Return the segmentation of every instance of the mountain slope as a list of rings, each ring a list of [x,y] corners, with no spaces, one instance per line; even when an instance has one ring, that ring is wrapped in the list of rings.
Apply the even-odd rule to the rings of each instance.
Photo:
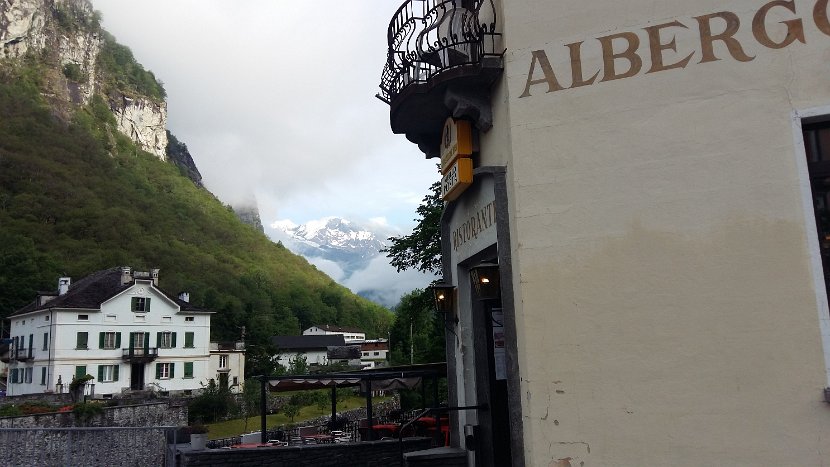
[[[93,271],[120,265],[161,269],[161,287],[169,292],[190,291],[192,303],[216,311],[212,328],[213,339],[237,339],[245,327],[252,354],[265,347],[269,336],[276,334],[293,334],[312,324],[331,323],[363,327],[371,337],[385,335],[392,317],[390,312],[349,292],[305,261],[238,220],[233,211],[181,173],[180,169],[157,154],[146,153],[142,148],[156,149],[161,140],[147,141],[140,147],[122,132],[118,111],[125,108],[111,98],[118,95],[130,102],[153,102],[163,107],[162,92],[154,96],[143,95],[141,89],[154,89],[140,65],[130,65],[123,46],[115,45],[113,55],[116,68],[128,71],[143,86],[131,85],[99,65],[89,98],[74,100],[70,91],[77,75],[46,49],[0,59],[0,316],[7,315],[33,298],[37,290],[53,290],[58,276],[81,277]],[[71,28],[95,27],[88,24],[70,23]],[[85,3],[66,1],[60,5],[72,5]],[[258,362],[253,354],[253,372]]]

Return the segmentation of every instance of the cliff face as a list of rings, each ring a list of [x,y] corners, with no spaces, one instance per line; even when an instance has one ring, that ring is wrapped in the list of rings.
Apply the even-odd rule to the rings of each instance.
[[[58,72],[53,74],[56,82],[51,84],[56,93],[55,98],[74,104],[87,105],[95,93],[104,94],[116,119],[118,131],[129,137],[143,149],[162,159],[166,159],[167,136],[166,132],[167,114],[166,103],[162,100],[149,98],[133,93],[120,92],[116,89],[105,89],[98,60],[102,50],[103,32],[100,27],[100,19],[88,0],[0,0],[0,59],[21,59],[25,57],[36,57]]]

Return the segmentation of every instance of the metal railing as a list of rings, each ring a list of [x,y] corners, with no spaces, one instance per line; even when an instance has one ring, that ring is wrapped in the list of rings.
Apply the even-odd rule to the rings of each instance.
[[[149,361],[153,360],[158,357],[158,348],[154,347],[145,348],[141,347],[137,348],[129,348],[122,348],[122,359],[130,361]]]
[[[158,427],[82,427],[60,428],[0,428],[0,453],[2,453],[2,464],[8,466],[96,466],[101,465],[136,466],[155,466],[172,467],[176,465],[176,427],[160,426]]]
[[[486,57],[501,57],[504,52],[500,46],[500,34],[498,30],[496,10],[493,0],[407,0],[396,12],[389,24],[387,61],[381,77],[379,98],[388,104],[406,87],[415,83],[422,83],[448,70],[464,66],[479,64]]]

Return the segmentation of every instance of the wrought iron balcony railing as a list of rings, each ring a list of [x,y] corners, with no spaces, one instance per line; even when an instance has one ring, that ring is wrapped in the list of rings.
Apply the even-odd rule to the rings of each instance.
[[[419,83],[426,83],[449,70],[478,66],[489,57],[499,59],[505,53],[501,47],[501,34],[498,27],[494,0],[407,0],[397,11],[390,22],[388,30],[388,50],[387,61],[382,74],[378,98],[389,104],[408,86]]]
[[[158,356],[158,348],[154,347],[148,348],[126,348],[122,349],[122,360],[135,363],[149,362],[155,360]]]

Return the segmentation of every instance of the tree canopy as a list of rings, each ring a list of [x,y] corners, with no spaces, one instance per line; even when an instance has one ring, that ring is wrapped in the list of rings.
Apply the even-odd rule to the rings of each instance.
[[[441,187],[440,181],[436,181],[430,188],[430,192],[423,198],[422,204],[415,210],[419,217],[414,219],[417,223],[411,234],[398,237],[390,237],[391,246],[381,251],[390,258],[390,262],[399,272],[408,269],[412,269],[439,274],[441,270],[441,241],[440,220],[444,205],[440,195]]]

